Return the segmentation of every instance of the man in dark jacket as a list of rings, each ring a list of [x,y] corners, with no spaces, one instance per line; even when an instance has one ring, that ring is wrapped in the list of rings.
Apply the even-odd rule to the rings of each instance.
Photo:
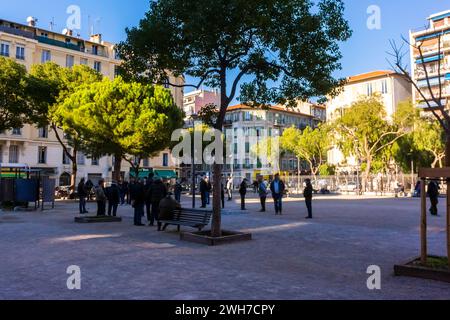
[[[428,195],[430,199],[431,205],[430,211],[431,215],[436,216],[438,216],[438,209],[439,199],[438,201],[439,195],[439,191],[440,187],[436,181],[433,180],[429,182],[428,189]]]
[[[88,195],[88,193],[84,178],[82,178],[77,188],[77,192],[79,199],[79,208],[80,214],[85,214],[89,212],[86,209],[86,199]]]
[[[154,226],[154,222],[159,220],[159,209],[161,200],[165,198],[166,197],[168,193],[167,189],[165,185],[160,178],[156,178],[151,186],[149,190],[149,195],[151,200],[152,206],[150,221],[150,226]],[[161,229],[161,223],[158,222],[158,231],[162,230]]]
[[[100,180],[95,188],[95,192],[97,204],[97,216],[105,216],[106,214],[106,204],[107,198],[105,193],[104,184],[104,180]]]
[[[144,215],[145,199],[144,185],[140,180],[138,183],[134,183],[132,188],[130,190],[131,194],[130,195],[133,200],[132,201],[132,205],[134,209],[134,225],[137,226],[144,226],[144,224],[142,224],[142,216]]]
[[[151,213],[151,206],[152,202],[151,201],[150,190],[152,185],[154,181],[154,174],[152,173],[150,173],[148,177],[147,181],[144,188],[145,194],[145,202],[147,218],[150,224],[152,214]]]
[[[312,211],[312,207],[313,189],[310,178],[305,181],[306,185],[303,196],[304,195],[306,205],[308,212],[308,216],[305,218],[307,219],[311,219],[313,218]]]
[[[208,184],[205,177],[204,176],[200,182],[199,189],[201,197],[201,204],[202,202],[201,208],[206,208],[207,204],[207,200]]]
[[[174,210],[177,209],[181,209],[181,206],[179,202],[172,198],[171,194],[169,193],[165,198],[160,201],[159,211],[159,215],[158,219],[161,220],[172,220],[174,216]]]
[[[117,216],[117,212],[118,206],[120,202],[120,190],[118,186],[115,182],[112,182],[111,186],[108,188],[106,193],[108,200],[108,215],[116,217]]]
[[[246,210],[246,206],[245,202],[247,191],[248,186],[248,182],[246,178],[244,178],[240,186],[239,191],[241,198],[241,210]]]
[[[285,186],[284,182],[280,179],[280,175],[276,173],[274,181],[270,184],[270,189],[274,200],[276,215],[282,215],[282,200],[286,189]]]

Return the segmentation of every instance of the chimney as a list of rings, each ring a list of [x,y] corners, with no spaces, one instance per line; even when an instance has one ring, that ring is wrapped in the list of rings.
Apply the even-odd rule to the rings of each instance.
[[[100,34],[95,34],[90,36],[90,41],[96,43],[101,44],[102,42],[102,35]]]
[[[32,27],[36,27],[36,22],[37,24],[38,19],[32,16],[30,16],[27,18],[27,22],[28,26]]]
[[[62,34],[68,36],[73,36],[73,30],[65,28],[64,30],[63,28]]]

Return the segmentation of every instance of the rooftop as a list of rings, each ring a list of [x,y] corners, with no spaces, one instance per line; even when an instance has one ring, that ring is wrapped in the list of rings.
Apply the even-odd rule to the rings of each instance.
[[[370,72],[361,74],[349,77],[348,79],[348,83],[353,83],[383,77],[385,77],[393,75],[399,75],[395,72],[390,70],[378,70]]]
[[[231,106],[227,108],[227,112],[242,110],[267,110],[281,112],[292,114],[294,115],[307,117],[314,118],[314,116],[300,112],[296,111],[293,109],[288,109],[288,108],[277,105],[272,106],[268,109],[264,109],[256,108],[242,104],[238,104],[238,105]]]

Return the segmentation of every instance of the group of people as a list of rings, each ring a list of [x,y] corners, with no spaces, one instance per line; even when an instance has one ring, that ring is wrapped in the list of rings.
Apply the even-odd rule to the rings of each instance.
[[[280,175],[276,174],[273,181],[267,184],[264,180],[263,176],[259,176],[253,185],[255,191],[260,198],[261,208],[260,212],[266,212],[266,203],[268,195],[271,194],[274,201],[276,215],[282,215],[283,211],[283,199],[287,194],[286,184],[280,179]],[[201,208],[206,208],[210,203],[210,197],[212,190],[212,185],[208,177],[206,176],[201,179],[199,187],[201,198]],[[225,208],[225,193],[228,197],[228,201],[233,201],[234,177],[228,176],[225,183],[221,183],[221,192],[222,208]],[[313,219],[312,209],[313,189],[311,180],[307,179],[305,182],[304,196],[308,214],[307,219]],[[246,199],[249,186],[249,181],[244,177],[239,187],[239,192],[241,200],[241,210],[246,211]]]

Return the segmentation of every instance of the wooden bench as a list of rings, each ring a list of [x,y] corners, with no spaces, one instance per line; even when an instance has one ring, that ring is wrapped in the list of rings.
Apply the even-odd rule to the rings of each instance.
[[[185,226],[195,228],[200,231],[210,223],[213,211],[211,211],[192,209],[187,209],[183,208],[181,209],[175,209],[174,214],[172,220],[160,220],[159,222],[163,224],[163,230],[164,232],[169,225],[174,225],[178,227],[178,232],[180,232],[181,226]]]

